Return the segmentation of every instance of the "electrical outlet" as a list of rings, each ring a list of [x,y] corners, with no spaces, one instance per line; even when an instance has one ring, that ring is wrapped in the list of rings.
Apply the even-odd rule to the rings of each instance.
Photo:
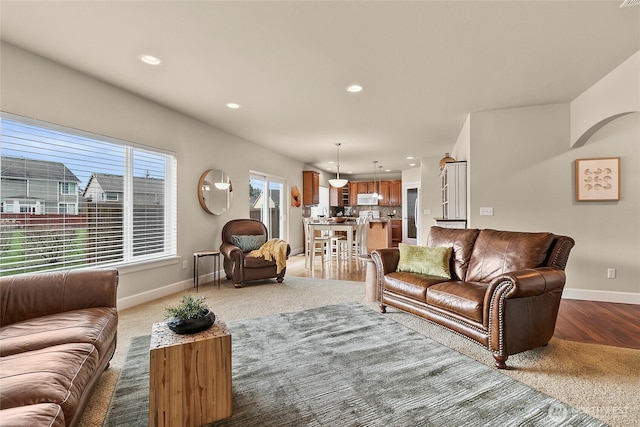
[[[185,270],[188,268],[187,260],[183,260],[182,263],[182,269]]]
[[[616,269],[614,268],[609,268],[607,271],[607,278],[610,279],[615,279],[616,277]]]
[[[480,207],[480,212],[478,213],[482,216],[493,216],[493,208],[491,207]]]

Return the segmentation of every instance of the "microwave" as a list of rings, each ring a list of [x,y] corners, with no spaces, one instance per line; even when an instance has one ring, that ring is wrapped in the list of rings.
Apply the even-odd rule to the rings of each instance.
[[[375,195],[369,193],[365,194],[357,194],[357,204],[360,205],[373,206],[378,205],[378,200],[377,196],[373,196]]]

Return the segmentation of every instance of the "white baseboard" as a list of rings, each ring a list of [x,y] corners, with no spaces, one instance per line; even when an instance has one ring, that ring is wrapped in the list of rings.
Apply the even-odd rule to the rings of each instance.
[[[640,304],[640,293],[620,292],[605,291],[564,288],[562,297],[566,299],[586,300],[593,301],[618,303],[631,304]]]
[[[188,279],[183,281],[152,290],[144,292],[117,300],[117,309],[121,310],[145,303],[170,295],[192,288],[194,284],[192,279]],[[214,281],[214,272],[200,276],[199,283],[208,283]],[[219,273],[224,275],[224,270]]]

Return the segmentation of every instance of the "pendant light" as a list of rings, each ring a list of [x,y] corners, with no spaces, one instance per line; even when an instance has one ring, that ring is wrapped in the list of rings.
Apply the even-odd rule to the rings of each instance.
[[[379,199],[377,200],[382,200],[383,198],[383,196],[381,192],[381,184],[382,170],[378,178],[378,190],[379,190],[377,198]],[[379,166],[377,167],[381,170],[383,167],[384,166]]]
[[[331,186],[338,188],[344,187],[348,182],[348,180],[346,179],[340,179],[339,168],[340,168],[339,153],[339,148],[341,144],[342,143],[335,143],[335,144],[337,148],[337,156],[336,171],[337,169],[336,177],[335,179],[331,179],[328,181]]]
[[[214,184],[217,189],[222,190],[226,190],[230,187],[230,183],[229,182],[225,182],[224,171],[220,170],[219,172],[221,173],[221,178],[220,182],[215,182]]]
[[[377,190],[378,183],[377,182],[377,165],[378,161],[376,159],[374,162],[373,160],[374,172],[374,192],[372,195],[372,197],[377,199],[379,195],[378,191]]]

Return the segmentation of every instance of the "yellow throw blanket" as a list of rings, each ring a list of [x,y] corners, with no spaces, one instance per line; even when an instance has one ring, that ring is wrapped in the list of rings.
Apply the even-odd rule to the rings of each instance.
[[[277,275],[286,267],[287,251],[288,245],[286,241],[278,239],[271,239],[263,244],[259,249],[251,251],[248,256],[255,257],[263,257],[267,260],[270,261],[275,259],[277,268]]]

